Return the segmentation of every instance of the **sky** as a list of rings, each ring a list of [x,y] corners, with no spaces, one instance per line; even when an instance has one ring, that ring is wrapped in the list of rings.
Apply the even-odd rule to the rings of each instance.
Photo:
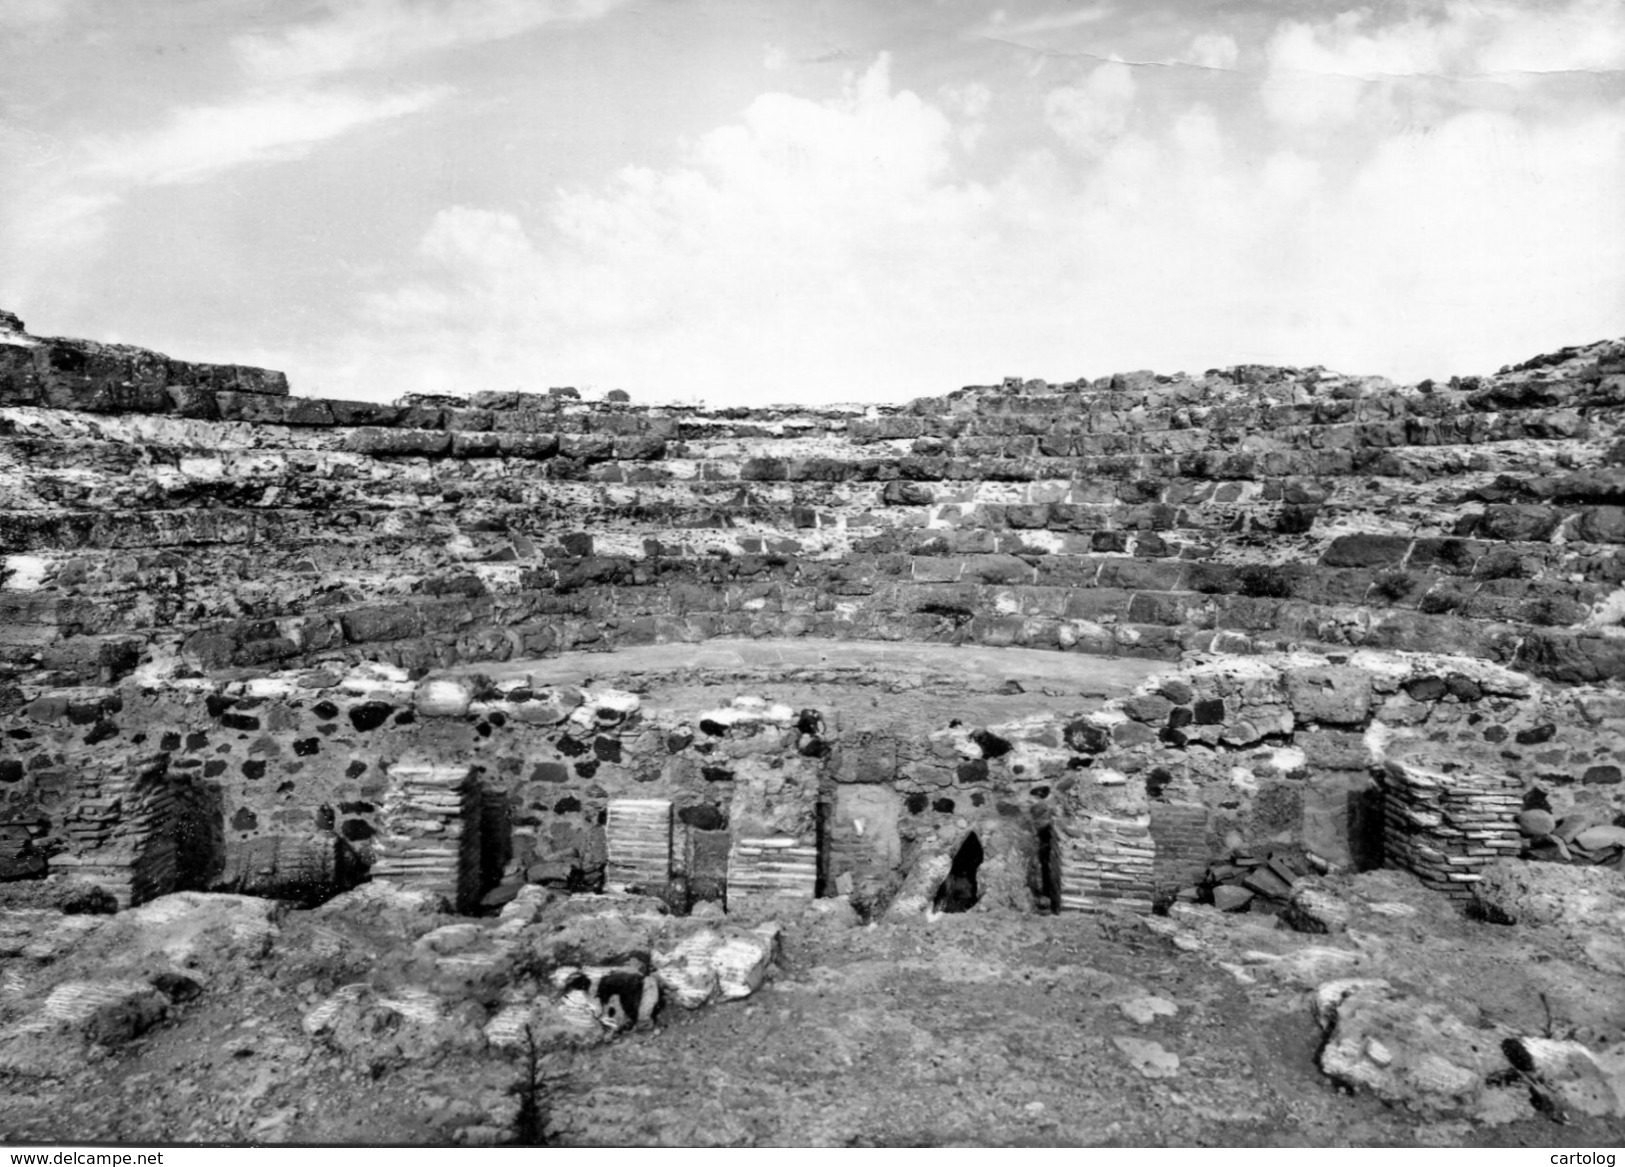
[[[359,399],[572,385],[591,395],[621,387],[636,401],[742,404],[900,401],[1012,376],[1068,380],[1130,370],[1193,371],[1237,363],[1312,365],[1406,381],[1485,372],[1561,346],[1625,335],[1625,4],[1610,0],[1001,0],[0,0],[0,302],[37,333],[136,343],[189,359],[259,364],[287,371],[296,393]]]

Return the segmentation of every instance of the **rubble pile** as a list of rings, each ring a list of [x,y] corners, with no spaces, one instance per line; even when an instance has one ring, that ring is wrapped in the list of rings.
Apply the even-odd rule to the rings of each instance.
[[[1524,844],[1520,856],[1531,861],[1595,865],[1625,871],[1625,822],[1610,821],[1607,814],[1596,811],[1575,811],[1558,819],[1547,807],[1530,807],[1519,813],[1515,819]]]
[[[1226,912],[1248,911],[1275,914],[1287,908],[1300,881],[1314,874],[1324,874],[1326,867],[1324,861],[1317,864],[1298,847],[1282,846],[1232,852],[1227,858],[1210,864],[1198,885],[1179,890],[1178,899],[1210,904]]]

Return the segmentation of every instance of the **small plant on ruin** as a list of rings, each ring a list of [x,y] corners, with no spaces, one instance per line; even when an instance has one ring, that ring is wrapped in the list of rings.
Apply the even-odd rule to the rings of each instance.
[[[1423,596],[1420,605],[1420,611],[1427,615],[1441,615],[1457,611],[1465,598],[1462,594],[1448,590],[1435,590]]]
[[[1533,567],[1521,556],[1509,550],[1499,549],[1489,553],[1477,566],[1474,573],[1479,580],[1515,579],[1528,578],[1539,573],[1538,565]]]
[[[1258,565],[1246,565],[1239,570],[1240,595],[1255,598],[1290,598],[1298,573],[1286,566]]]
[[[1396,603],[1406,598],[1413,590],[1416,582],[1410,573],[1400,570],[1381,572],[1374,580],[1371,587],[1371,596],[1388,603]]]
[[[540,1066],[540,1052],[533,1029],[528,1023],[525,1027],[525,1051],[520,1077],[510,1089],[519,1099],[520,1104],[514,1122],[515,1144],[522,1146],[547,1146],[546,1126],[548,1118],[543,1077]]]
[[[1522,615],[1527,622],[1536,626],[1561,627],[1584,619],[1586,612],[1584,606],[1568,600],[1553,596],[1541,596],[1529,602],[1524,608]]]

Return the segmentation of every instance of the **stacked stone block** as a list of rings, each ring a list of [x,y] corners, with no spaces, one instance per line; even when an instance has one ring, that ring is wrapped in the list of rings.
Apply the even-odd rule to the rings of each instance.
[[[1497,858],[1515,858],[1524,846],[1515,819],[1521,807],[1521,783],[1513,776],[1426,769],[1392,761],[1384,767],[1385,848],[1389,865],[1409,870],[1430,887],[1463,901],[1471,898],[1471,885],[1480,881],[1482,868]]]
[[[372,872],[375,878],[441,894],[460,911],[471,911],[480,898],[480,789],[469,767],[404,761],[392,767],[383,813],[384,830],[379,840]]]
[[[765,900],[811,900],[815,893],[818,857],[816,848],[791,837],[755,838],[742,837],[734,840],[729,859],[727,891],[730,910],[738,910],[748,904],[758,904]]]
[[[1156,849],[1149,815],[1119,818],[1096,814],[1065,825],[1061,864],[1061,908],[1070,911],[1097,911],[1112,907],[1147,912],[1152,910]]]
[[[103,770],[89,769],[74,783],[72,807],[64,820],[74,853],[54,859],[51,866],[106,888],[124,909],[176,890],[177,855],[176,846],[179,802],[166,770],[166,761],[161,755]]]
[[[1136,373],[1088,381],[981,386],[860,416],[841,409],[706,410],[518,393],[408,399],[394,405],[293,398],[276,374],[190,365],[133,349],[30,337],[12,326],[0,332],[0,401],[18,471],[0,492],[0,543],[27,559],[28,588],[0,589],[0,665],[102,684],[135,666],[131,630],[174,641],[202,669],[383,658],[408,668],[564,649],[771,635],[967,641],[1174,660],[1185,650],[1256,652],[1286,643],[1426,648],[1506,661],[1568,683],[1625,676],[1625,644],[1588,620],[1625,579],[1625,374],[1618,344],[1563,351],[1491,377],[1405,387],[1313,369],[1240,367],[1191,376]],[[243,620],[229,584],[248,546],[268,578],[298,574],[320,590],[354,593],[342,610],[309,610],[309,587],[267,594]]]
[[[613,799],[608,803],[605,830],[607,851],[606,888],[612,891],[629,891],[658,896],[666,896],[672,877],[672,802],[668,799]]]
[[[1154,865],[1154,885],[1159,898],[1192,884],[1203,874],[1212,856],[1207,833],[1209,818],[1208,809],[1199,803],[1155,803],[1150,810],[1149,830],[1155,851]]]

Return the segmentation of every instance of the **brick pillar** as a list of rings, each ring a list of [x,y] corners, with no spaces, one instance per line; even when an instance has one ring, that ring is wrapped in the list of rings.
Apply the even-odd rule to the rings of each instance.
[[[177,842],[180,803],[167,771],[167,755],[160,754],[129,761],[114,768],[81,773],[74,784],[74,802],[64,821],[73,846],[72,853],[53,858],[50,867],[105,887],[124,909],[176,890]]]
[[[1150,913],[1153,900],[1153,873],[1156,850],[1148,816],[1119,819],[1098,815],[1056,824],[1061,847],[1061,905],[1064,910],[1097,911],[1109,906],[1120,906]]]
[[[375,878],[442,894],[460,912],[472,912],[480,899],[480,788],[468,766],[443,766],[419,762],[400,762],[389,768],[389,786],[383,802],[383,830],[379,837],[372,874]]]

